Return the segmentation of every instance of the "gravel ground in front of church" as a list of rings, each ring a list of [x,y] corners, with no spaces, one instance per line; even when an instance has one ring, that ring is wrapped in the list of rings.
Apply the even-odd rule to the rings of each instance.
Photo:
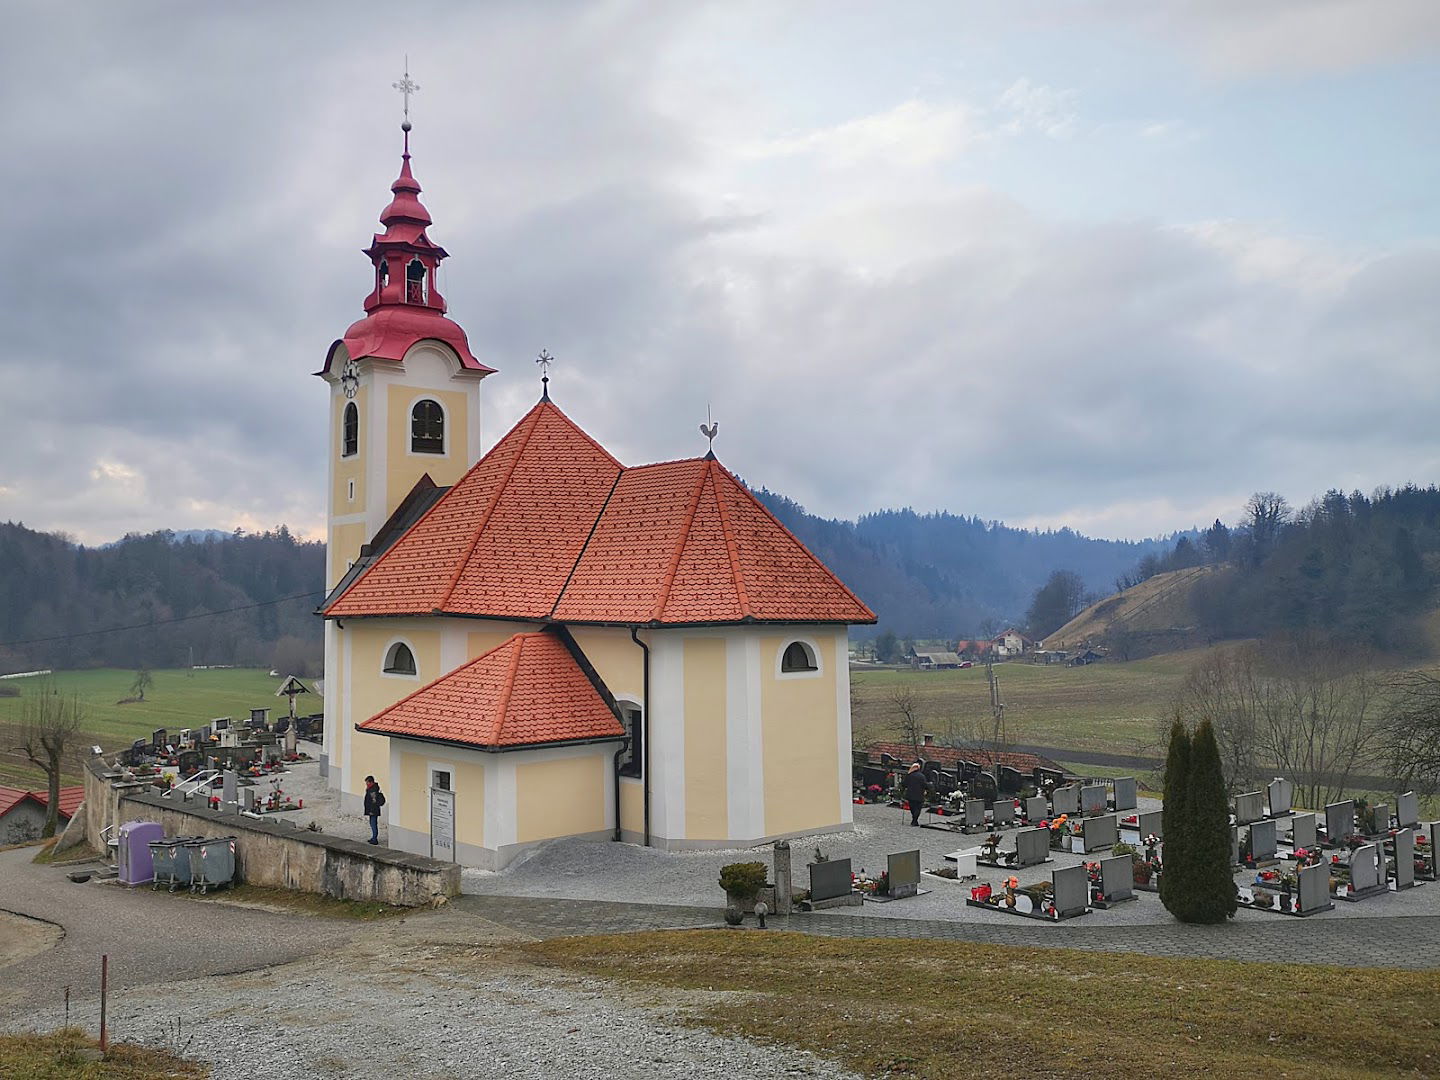
[[[401,1076],[419,1079],[477,1075],[523,1078],[651,1078],[679,1080],[716,1076],[856,1077],[814,1054],[717,1035],[682,1023],[692,997],[677,991],[645,993],[624,986],[532,966],[505,948],[519,936],[473,916],[441,911],[373,926],[337,952],[251,972],[139,987],[110,996],[109,1021],[112,1038],[170,1048],[211,1065],[213,1080],[292,1080],[296,1078]],[[71,1021],[94,1031],[98,1026],[97,1002],[88,998],[73,1004]],[[32,1015],[32,1024],[48,1027],[48,1019]]]

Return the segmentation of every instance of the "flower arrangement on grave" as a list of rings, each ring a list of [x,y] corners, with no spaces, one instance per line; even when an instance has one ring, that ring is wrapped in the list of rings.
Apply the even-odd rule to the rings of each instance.
[[[959,880],[958,867],[947,865],[935,869],[924,871],[931,876],[943,878],[949,880]]]
[[[170,790],[176,784],[176,774],[167,772],[162,774],[159,784],[164,790]]]
[[[882,871],[878,878],[873,878],[866,876],[863,869],[854,881],[854,886],[858,891],[878,896],[889,896],[889,884],[888,871]]]
[[[1132,814],[1121,819],[1122,824],[1129,825],[1138,825],[1138,815]]]
[[[871,784],[866,788],[865,793],[867,801],[871,803],[876,803],[880,802],[884,792],[880,784]]]
[[[963,803],[966,797],[964,791],[957,789],[947,795],[944,799],[942,805],[949,810],[957,813],[963,809]]]
[[[741,909],[746,905],[753,902],[761,890],[765,886],[768,872],[765,863],[757,861],[727,864],[721,868],[718,884],[725,891],[727,898],[727,907]]]

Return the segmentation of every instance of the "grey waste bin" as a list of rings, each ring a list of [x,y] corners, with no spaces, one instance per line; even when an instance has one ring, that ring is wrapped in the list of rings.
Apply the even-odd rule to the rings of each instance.
[[[152,890],[164,885],[172,892],[179,886],[189,887],[191,879],[190,859],[187,844],[198,838],[192,837],[177,837],[151,842],[149,846],[152,857],[154,872]]]
[[[191,890],[206,893],[211,888],[231,885],[235,867],[235,838],[231,836],[191,840],[186,846],[189,856]]]

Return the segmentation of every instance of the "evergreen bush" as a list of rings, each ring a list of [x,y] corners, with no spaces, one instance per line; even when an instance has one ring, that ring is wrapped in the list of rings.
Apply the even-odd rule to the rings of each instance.
[[[1191,742],[1186,812],[1189,822],[1186,880],[1187,914],[1182,921],[1201,923],[1221,923],[1234,914],[1237,906],[1231,856],[1230,817],[1220,753],[1211,723],[1207,718],[1198,725]]]
[[[1172,724],[1164,778],[1162,818],[1164,839],[1164,861],[1159,886],[1160,899],[1165,908],[1182,921],[1186,921],[1188,890],[1187,880],[1190,822],[1187,811],[1191,757],[1191,738],[1178,716]]]

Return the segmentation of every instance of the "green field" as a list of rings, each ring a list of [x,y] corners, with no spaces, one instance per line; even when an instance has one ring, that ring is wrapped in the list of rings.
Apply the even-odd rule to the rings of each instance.
[[[1008,743],[1123,753],[1157,753],[1160,721],[1169,714],[1187,671],[1209,651],[1199,648],[1126,663],[1103,662],[1079,668],[1016,662],[995,665],[1006,716],[1006,735]],[[857,745],[895,735],[900,713],[890,696],[897,688],[912,688],[923,729],[943,738],[952,733],[962,738],[987,726],[991,713],[985,668],[978,666],[969,669],[936,671],[884,670],[851,672],[853,719]]]
[[[19,689],[21,698],[0,696],[0,784],[34,788],[43,784],[43,775],[8,750],[18,741],[10,736],[19,723],[25,694],[34,694],[48,678],[62,694],[77,694],[85,713],[85,727],[76,748],[87,752],[92,743],[109,750],[126,747],[136,738],[148,738],[156,728],[172,730],[201,726],[216,716],[248,717],[250,708],[271,707],[276,715],[288,707],[285,699],[273,696],[280,682],[261,669],[188,670],[153,670],[153,685],[147,690],[144,702],[120,705],[119,701],[129,697],[135,671],[114,669],[57,672],[52,676],[2,681],[0,686]],[[303,716],[323,710],[323,700],[315,694],[297,699],[297,712]],[[79,783],[78,762],[74,762],[67,782]]]

